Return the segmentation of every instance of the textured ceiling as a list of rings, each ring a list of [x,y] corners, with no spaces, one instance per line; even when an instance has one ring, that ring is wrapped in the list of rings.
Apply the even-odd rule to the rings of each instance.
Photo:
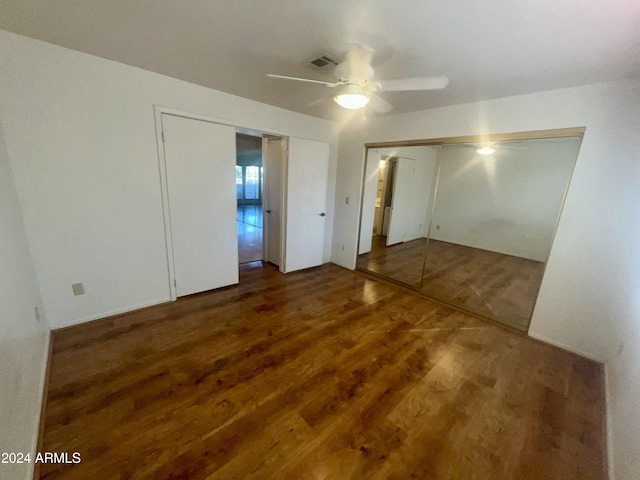
[[[486,0],[481,2],[469,0],[376,0],[360,1],[338,0],[94,0],[0,0],[0,28],[24,35],[283,108],[334,120],[340,119],[341,109],[328,99],[310,108],[305,105],[332,92],[327,87],[266,78],[267,72],[332,81],[332,75],[324,76],[304,66],[304,61],[326,52],[342,57],[349,42],[360,43],[377,50],[374,65],[378,79],[445,74],[451,79],[445,91],[381,93],[394,107],[391,114],[598,82],[640,75],[640,0]]]

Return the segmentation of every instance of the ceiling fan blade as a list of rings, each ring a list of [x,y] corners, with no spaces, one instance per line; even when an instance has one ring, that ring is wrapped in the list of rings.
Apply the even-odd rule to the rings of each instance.
[[[322,103],[331,98],[334,95],[329,95],[327,96],[325,95],[304,105],[304,107],[312,107]]]
[[[338,83],[334,83],[316,80],[300,78],[274,74],[267,74],[268,77],[277,78],[296,81],[311,83],[321,84],[325,85],[329,87],[334,87],[338,85]]]
[[[430,90],[436,90],[443,89],[449,84],[449,79],[445,76],[433,76],[431,77],[418,77],[392,80],[380,81],[378,82],[380,91],[407,91]]]
[[[369,103],[367,105],[375,111],[379,113],[386,113],[393,109],[393,106],[379,96],[372,93],[368,95],[369,99]]]

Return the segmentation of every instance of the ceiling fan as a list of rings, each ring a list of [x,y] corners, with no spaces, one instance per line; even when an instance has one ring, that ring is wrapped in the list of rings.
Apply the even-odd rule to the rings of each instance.
[[[311,83],[321,84],[331,88],[340,88],[333,98],[336,103],[344,108],[351,109],[361,108],[368,104],[375,112],[386,113],[394,107],[378,95],[377,92],[398,91],[438,90],[446,87],[450,80],[445,76],[418,77],[390,80],[378,80],[374,78],[374,70],[372,66],[373,50],[358,44],[350,44],[344,61],[336,65],[334,73],[337,82],[330,82],[287,76],[268,73],[268,77]],[[311,106],[325,99],[324,98],[306,105]]]

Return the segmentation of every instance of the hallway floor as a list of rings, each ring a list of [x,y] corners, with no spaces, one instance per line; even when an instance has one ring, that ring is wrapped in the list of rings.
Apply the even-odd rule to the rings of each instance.
[[[238,244],[239,263],[246,263],[262,259],[262,237],[263,233],[262,224],[262,205],[239,205],[237,216]]]

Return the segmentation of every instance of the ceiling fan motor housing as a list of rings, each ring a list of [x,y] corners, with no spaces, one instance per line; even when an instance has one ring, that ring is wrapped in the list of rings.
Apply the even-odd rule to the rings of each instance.
[[[362,85],[374,77],[374,70],[371,65],[367,65],[358,72],[353,71],[353,66],[347,62],[343,62],[336,66],[334,74],[338,82],[348,85]]]

